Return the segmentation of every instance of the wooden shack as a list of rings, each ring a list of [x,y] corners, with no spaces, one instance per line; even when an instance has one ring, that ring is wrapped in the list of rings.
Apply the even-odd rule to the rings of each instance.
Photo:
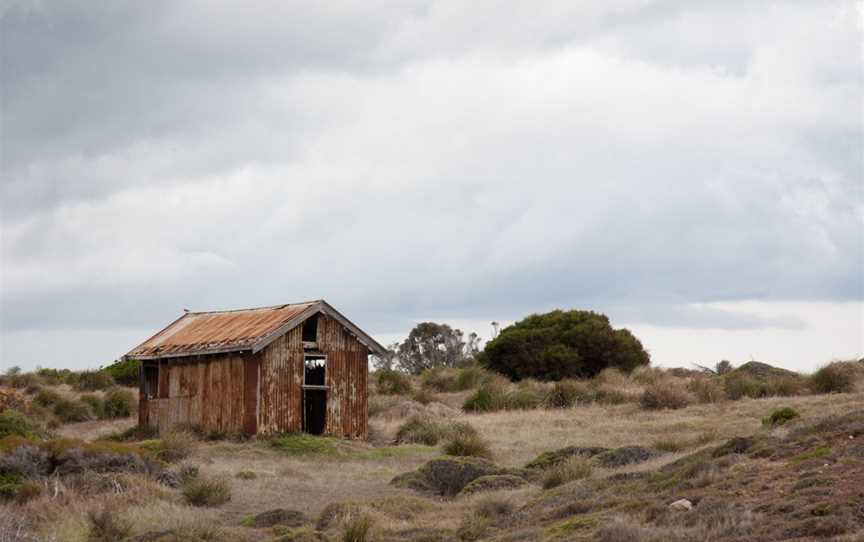
[[[139,414],[139,423],[165,431],[176,425],[191,425],[209,433],[273,434],[300,431],[366,440],[368,433],[367,383],[369,354],[384,354],[384,348],[323,300],[250,309],[186,313],[127,354],[125,358],[141,360]]]

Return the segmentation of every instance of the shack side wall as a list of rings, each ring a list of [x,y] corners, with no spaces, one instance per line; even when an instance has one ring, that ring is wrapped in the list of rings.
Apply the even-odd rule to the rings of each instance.
[[[360,439],[368,438],[368,406],[367,402],[368,349],[335,320],[323,314],[318,314],[317,347],[315,352],[326,356],[327,407],[325,433]],[[302,430],[303,397],[304,349],[301,325],[279,338],[263,350],[261,360],[261,396],[258,429],[259,433],[281,433]]]
[[[251,403],[249,393],[257,393],[257,382],[246,381],[257,376],[258,356],[247,353],[228,353],[215,355],[165,359],[145,362],[145,366],[159,366],[159,387],[157,395],[149,398],[144,395],[143,374],[142,368],[141,398],[139,405],[139,424],[156,427],[163,433],[177,425],[186,424],[195,426],[206,432],[229,433],[241,432],[254,433],[254,416],[250,425],[247,414]]]

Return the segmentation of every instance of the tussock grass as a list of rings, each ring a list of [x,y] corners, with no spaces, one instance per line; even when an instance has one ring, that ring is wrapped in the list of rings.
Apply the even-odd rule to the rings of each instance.
[[[453,424],[446,437],[444,442],[443,449],[444,453],[455,456],[465,456],[487,458],[492,458],[492,454],[489,442],[482,438],[476,429],[470,424],[463,422],[458,422]]]
[[[593,467],[589,459],[577,456],[573,456],[559,463],[546,471],[543,477],[542,483],[543,489],[550,489],[572,481],[587,478],[591,474]]]
[[[227,502],[231,499],[231,490],[229,482],[223,478],[208,478],[199,476],[185,484],[182,490],[182,493],[188,503],[194,506],[205,506],[212,507],[219,506]]]

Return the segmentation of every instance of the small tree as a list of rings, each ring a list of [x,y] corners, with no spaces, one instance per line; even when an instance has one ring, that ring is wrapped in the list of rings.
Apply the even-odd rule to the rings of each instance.
[[[574,310],[566,311],[557,310],[546,314],[532,315],[506,328],[494,339],[488,343],[480,358],[486,366],[515,380],[530,378],[555,381],[567,378],[583,378],[592,377],[607,367],[614,367],[626,372],[649,363],[650,358],[639,340],[626,329],[613,329],[607,316],[595,312]]]
[[[455,367],[465,363],[479,348],[479,338],[473,333],[469,335],[468,344],[463,338],[463,332],[458,329],[453,329],[449,325],[430,322],[423,322],[413,328],[406,339],[398,347],[397,354],[401,368],[413,374],[418,374],[427,369],[440,366],[447,367]]]
[[[400,345],[397,341],[387,346],[387,351],[382,355],[374,355],[372,359],[372,366],[377,371],[392,371],[397,369],[398,365],[398,355],[397,353]]]

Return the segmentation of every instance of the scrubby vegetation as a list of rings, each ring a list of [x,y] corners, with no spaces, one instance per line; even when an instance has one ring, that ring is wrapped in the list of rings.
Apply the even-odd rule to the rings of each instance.
[[[785,424],[786,422],[794,419],[800,417],[800,415],[797,411],[790,407],[782,407],[782,408],[775,410],[768,416],[762,419],[762,424],[771,427]]]
[[[135,391],[117,387],[81,392],[68,375],[16,373],[16,382],[31,381],[7,394],[9,406],[0,412],[0,530],[11,524],[34,540],[310,540],[600,540],[665,540],[856,539],[864,533],[864,522],[855,508],[862,479],[860,440],[864,437],[861,365],[849,361],[836,367],[852,377],[853,387],[817,387],[817,376],[803,376],[754,362],[717,371],[666,369],[642,366],[630,372],[606,369],[591,378],[542,381],[526,378],[515,382],[475,365],[428,370],[419,375],[402,374],[411,392],[382,394],[376,374],[370,377],[370,442],[297,434],[261,437],[257,441],[213,440],[189,427],[159,435],[127,418],[109,418],[104,408],[113,392],[121,389],[134,407]],[[81,426],[58,426],[54,408],[66,401],[85,408],[91,421]],[[278,515],[286,524],[259,522],[257,516],[277,517],[272,506],[286,506],[284,495],[302,495]],[[86,440],[67,437],[84,429],[96,428]]]

